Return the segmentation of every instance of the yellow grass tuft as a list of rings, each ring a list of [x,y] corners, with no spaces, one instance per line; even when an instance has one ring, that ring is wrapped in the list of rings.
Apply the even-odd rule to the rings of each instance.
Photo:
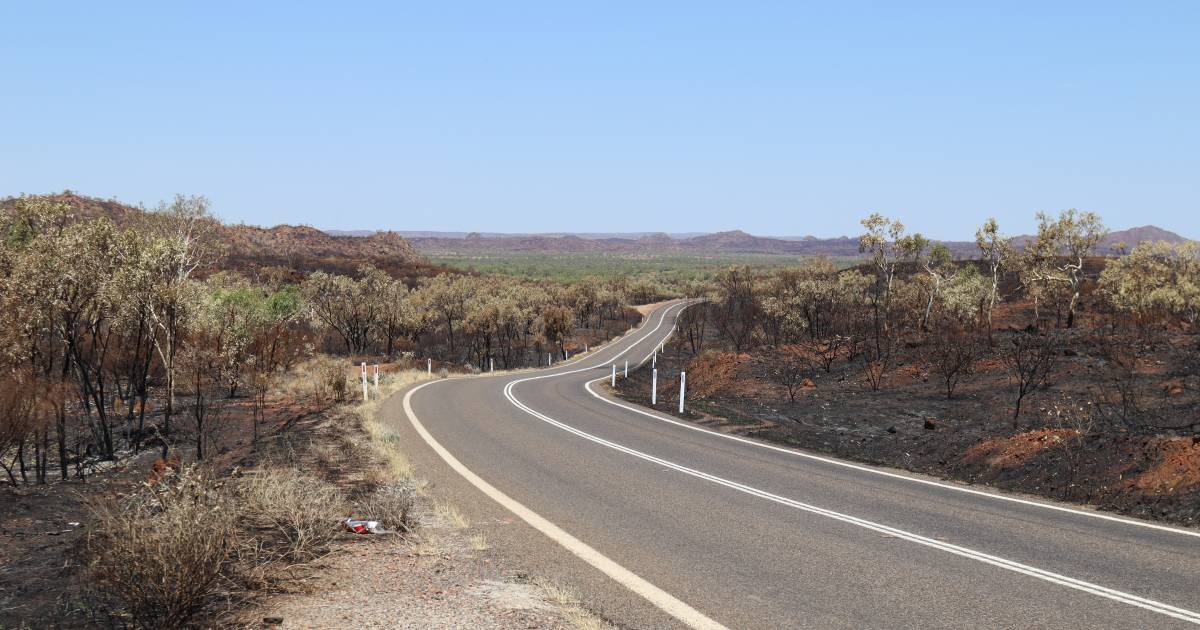
[[[467,517],[463,514],[453,505],[446,503],[438,503],[435,507],[435,513],[438,518],[453,528],[458,529],[466,529],[470,527],[470,523]]]
[[[370,438],[372,448],[386,463],[386,474],[392,482],[405,482],[417,489],[418,494],[423,494],[427,483],[415,477],[415,472],[409,460],[395,445],[397,437],[393,431],[379,421],[377,415],[383,401],[404,388],[432,378],[420,369],[382,374],[379,388],[371,388],[369,401],[356,405],[355,412],[359,417],[364,430]]]
[[[470,545],[472,550],[479,551],[485,551],[490,549],[490,545],[486,538],[483,534],[476,534],[470,537]]]
[[[551,581],[537,578],[534,583],[542,592],[543,598],[561,611],[566,621],[574,628],[581,630],[611,630],[614,626],[586,609],[575,591]]]

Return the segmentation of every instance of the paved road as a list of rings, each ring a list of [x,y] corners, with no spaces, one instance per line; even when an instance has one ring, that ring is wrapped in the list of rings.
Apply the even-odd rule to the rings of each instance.
[[[660,306],[639,329],[579,360],[539,371],[431,382],[387,401],[384,411],[425,470],[484,526],[497,545],[517,550],[535,570],[584,591],[605,617],[628,627],[833,628],[966,627],[1139,628],[1200,625],[1200,531],[1171,528],[949,483],[893,470],[852,464],[754,441],[718,435],[614,399],[602,393],[613,361],[638,363],[665,338],[685,303]]]

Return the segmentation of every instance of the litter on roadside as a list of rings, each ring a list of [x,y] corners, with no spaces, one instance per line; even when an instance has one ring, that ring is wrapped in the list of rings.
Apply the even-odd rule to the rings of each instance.
[[[362,534],[387,534],[392,532],[382,527],[378,521],[368,520],[362,520],[349,518],[344,521],[347,531]]]

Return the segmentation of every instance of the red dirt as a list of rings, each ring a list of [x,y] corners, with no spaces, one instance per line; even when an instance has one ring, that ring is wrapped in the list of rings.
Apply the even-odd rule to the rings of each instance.
[[[960,461],[965,465],[984,466],[991,469],[1016,468],[1026,465],[1032,458],[1046,448],[1057,447],[1069,438],[1078,436],[1079,431],[1070,429],[1051,429],[1047,428],[1005,437],[998,437],[986,439],[968,449]]]

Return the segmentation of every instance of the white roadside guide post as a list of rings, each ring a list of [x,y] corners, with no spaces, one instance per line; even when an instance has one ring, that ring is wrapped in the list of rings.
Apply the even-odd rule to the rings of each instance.
[[[657,396],[657,369],[652,369],[652,382],[651,401],[653,407],[656,404]]]
[[[679,409],[679,413],[682,414],[684,413],[684,404],[686,388],[686,373],[681,371],[680,376],[680,386]]]
[[[652,368],[656,368],[656,363],[657,351],[654,351],[652,355]]]
[[[363,393],[363,400],[365,403],[368,399],[367,366],[366,362],[361,362],[361,373]]]
[[[490,372],[494,372],[494,358],[490,357],[489,358],[489,370]]]
[[[432,359],[430,358],[428,359],[427,360],[427,374],[431,375],[432,371]]]
[[[547,363],[548,367],[552,365],[552,355],[551,353],[547,353]]]
[[[375,362],[374,367],[374,386],[377,390],[379,386],[379,364]]]
[[[612,366],[611,386],[615,388],[616,372],[616,367],[615,362]]]
[[[623,378],[627,378],[628,376],[628,360],[625,360]]]

